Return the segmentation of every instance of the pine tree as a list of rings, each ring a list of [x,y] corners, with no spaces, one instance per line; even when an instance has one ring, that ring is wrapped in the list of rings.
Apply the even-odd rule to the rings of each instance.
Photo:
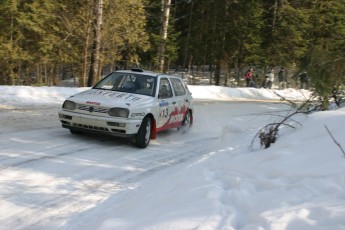
[[[305,53],[307,49],[308,40],[304,36],[309,25],[307,19],[306,9],[300,4],[300,1],[276,0],[269,0],[264,3],[264,18],[265,25],[263,28],[263,40],[264,38],[263,46],[266,59],[264,64],[272,66],[283,65],[291,65],[299,60]]]
[[[126,69],[139,66],[142,61],[138,55],[144,52],[149,48],[148,35],[145,30],[146,26],[147,18],[144,7],[143,1],[139,0],[135,0],[125,1],[117,0],[110,3],[105,7],[104,18],[105,18],[103,26],[103,34],[102,61],[110,66],[111,71],[117,67]]]
[[[258,62],[261,56],[260,46],[261,40],[260,35],[262,8],[261,1],[244,1],[246,0],[237,1],[221,0],[223,1],[209,0],[205,1],[198,0],[194,1],[185,1],[190,5],[184,9],[190,9],[190,17],[185,19],[190,21],[184,25],[189,25],[187,35],[188,41],[182,40],[186,44],[186,51],[183,52],[183,56],[184,64],[189,63],[199,66],[205,66],[209,64],[211,72],[215,66],[215,84],[219,85],[221,70],[228,70],[231,68],[240,66],[244,63],[249,62]]]
[[[311,42],[308,53],[305,59],[305,65],[316,93],[319,95],[323,103],[322,109],[326,110],[328,107],[329,96],[332,95],[332,91],[336,90],[345,83],[345,58],[344,54],[345,50],[345,0],[323,0],[321,1],[310,1],[310,22],[312,26],[309,31],[309,38]]]
[[[26,2],[22,0],[4,0],[0,2],[0,25],[1,29],[0,38],[0,64],[2,77],[2,81],[6,84],[14,85],[17,84],[21,84],[20,77],[20,70],[24,62],[30,60],[31,58],[29,53],[25,51],[24,47],[26,42],[25,34],[25,30],[23,29],[22,20],[21,8]]]

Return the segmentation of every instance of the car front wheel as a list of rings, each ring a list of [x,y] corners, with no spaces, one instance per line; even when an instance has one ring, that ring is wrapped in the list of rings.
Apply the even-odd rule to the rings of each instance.
[[[76,134],[81,134],[81,132],[77,130],[73,129],[70,129],[70,133],[73,134],[78,135]]]
[[[136,136],[136,145],[141,148],[146,148],[149,144],[151,136],[152,122],[153,121],[149,118],[151,117],[145,117],[143,120],[138,132]]]

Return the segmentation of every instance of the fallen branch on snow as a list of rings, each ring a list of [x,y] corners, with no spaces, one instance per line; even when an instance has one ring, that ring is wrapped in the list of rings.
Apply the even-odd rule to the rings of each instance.
[[[326,125],[324,125],[328,133],[331,137],[336,145],[339,147],[343,154],[343,157],[345,157],[345,152],[343,148],[342,147],[339,142],[337,142],[332,134]]]

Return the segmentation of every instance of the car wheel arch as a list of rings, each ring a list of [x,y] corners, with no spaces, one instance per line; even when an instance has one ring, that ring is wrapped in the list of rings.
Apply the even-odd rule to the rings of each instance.
[[[193,124],[193,111],[191,109],[187,109],[184,115],[183,121],[181,122],[181,126],[180,126],[176,129],[180,132],[184,133],[188,131],[191,127]],[[186,123],[187,116],[189,116],[188,120],[189,120],[187,124]]]
[[[151,139],[156,139],[157,134],[156,129],[156,119],[154,118],[153,114],[150,113],[146,115],[145,118],[148,117],[150,118],[152,122],[151,133]]]

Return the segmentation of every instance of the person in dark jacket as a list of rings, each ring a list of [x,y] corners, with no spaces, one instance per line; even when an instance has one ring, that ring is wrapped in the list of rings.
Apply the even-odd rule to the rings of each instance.
[[[286,75],[284,67],[281,67],[281,68],[278,73],[279,89],[285,89],[286,87]]]
[[[302,72],[300,75],[299,73],[300,83],[300,89],[306,89],[308,88],[307,84],[308,86],[308,80],[309,82],[308,76],[306,71]]]

